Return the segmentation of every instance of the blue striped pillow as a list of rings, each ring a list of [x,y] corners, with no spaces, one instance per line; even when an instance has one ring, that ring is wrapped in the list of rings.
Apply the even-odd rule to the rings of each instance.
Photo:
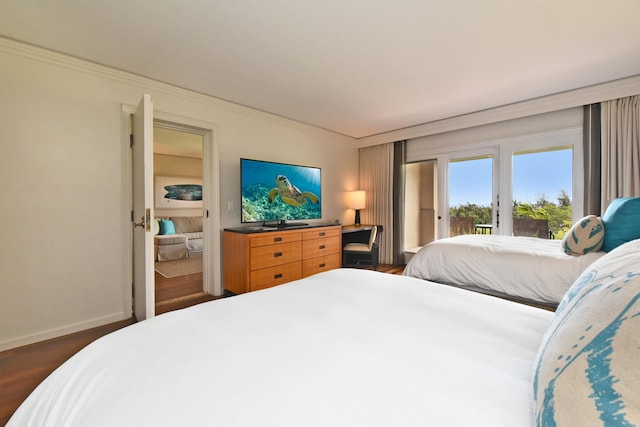
[[[562,246],[565,252],[570,255],[581,255],[598,251],[602,248],[605,238],[605,229],[602,220],[594,215],[589,215],[576,222],[573,226],[565,235],[562,241]]]
[[[640,325],[640,240],[635,240],[618,247],[595,262],[585,270],[564,296],[544,337],[535,361],[534,386],[535,426],[640,426]]]

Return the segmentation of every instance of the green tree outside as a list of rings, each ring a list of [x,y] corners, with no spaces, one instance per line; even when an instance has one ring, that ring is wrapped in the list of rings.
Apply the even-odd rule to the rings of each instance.
[[[472,217],[474,220],[474,224],[492,224],[492,206],[483,206],[471,203],[467,203],[465,204],[453,207],[450,207],[450,216],[457,217]]]
[[[572,203],[568,194],[565,190],[561,190],[557,197],[557,203],[549,201],[544,194],[539,195],[537,199],[534,203],[519,202],[514,200],[512,212],[514,218],[546,219],[549,223],[549,228],[555,239],[562,239],[566,233],[572,226]],[[471,203],[467,203],[458,206],[450,207],[449,215],[455,217],[472,217],[475,224],[492,224],[492,206],[483,206]]]

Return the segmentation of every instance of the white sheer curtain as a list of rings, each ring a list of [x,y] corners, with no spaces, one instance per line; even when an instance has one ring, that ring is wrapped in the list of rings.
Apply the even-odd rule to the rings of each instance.
[[[379,245],[379,261],[384,264],[393,264],[393,164],[394,148],[393,143],[388,143],[359,149],[359,172],[360,190],[366,191],[365,209],[361,211],[361,220],[363,224],[374,224],[383,226],[383,232],[380,236]]]
[[[640,197],[640,96],[633,96],[601,103],[601,131],[602,181],[601,208],[603,213],[611,201],[618,197]]]

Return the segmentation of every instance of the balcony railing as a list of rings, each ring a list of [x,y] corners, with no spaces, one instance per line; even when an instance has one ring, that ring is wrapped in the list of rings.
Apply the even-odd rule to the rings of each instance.
[[[555,238],[553,231],[550,230],[548,220],[544,219],[513,218],[513,236],[525,236],[551,239]],[[450,217],[450,237],[465,234],[492,234],[492,224],[475,224],[472,217]]]

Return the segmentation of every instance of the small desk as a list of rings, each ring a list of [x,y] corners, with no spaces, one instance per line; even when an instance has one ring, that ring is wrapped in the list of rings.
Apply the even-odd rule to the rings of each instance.
[[[342,228],[342,234],[349,233],[363,231],[369,231],[375,225],[363,224],[357,225],[353,224],[355,225],[343,225]],[[383,226],[379,225],[377,225],[379,233],[383,230]]]

